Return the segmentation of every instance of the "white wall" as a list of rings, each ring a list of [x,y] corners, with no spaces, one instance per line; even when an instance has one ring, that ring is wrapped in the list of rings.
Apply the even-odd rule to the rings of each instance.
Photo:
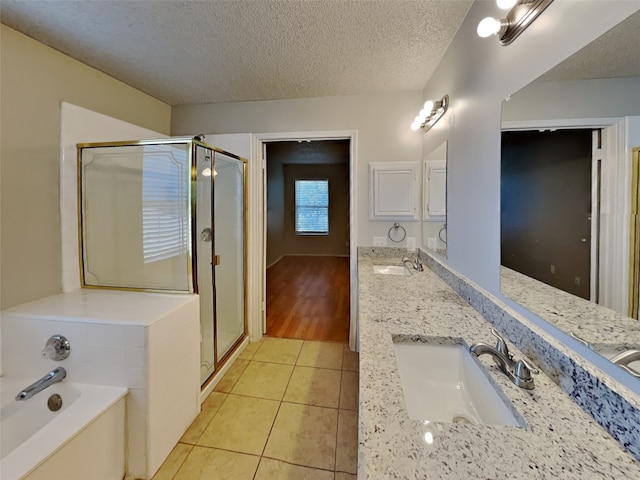
[[[629,115],[637,115],[640,111],[640,77],[627,77],[623,78],[596,79],[569,81],[538,82],[528,85],[519,91],[507,102],[503,102],[503,122],[512,122],[534,120],[621,117]]]
[[[163,138],[167,136],[126,122],[62,101],[60,108],[60,204],[62,259],[62,286],[64,293],[80,288],[79,255],[78,241],[77,178],[77,143],[86,143]]]
[[[385,236],[392,222],[372,222],[368,220],[368,162],[419,161],[422,153],[421,136],[418,132],[413,132],[408,128],[423,103],[420,91],[411,91],[381,94],[253,102],[177,106],[172,109],[172,135],[189,135],[202,131],[212,131],[218,133],[233,133],[242,132],[265,133],[357,130],[357,233],[358,243],[362,245],[372,245],[374,235]],[[420,222],[403,222],[408,236],[417,237],[420,231]]]
[[[508,95],[512,94],[637,10],[640,6],[638,1],[580,2],[556,1],[510,46],[501,46],[496,38],[480,39],[476,33],[476,26],[482,18],[499,14],[494,2],[475,2],[438,67],[424,89],[424,99],[450,94],[451,103],[449,111],[435,129],[424,135],[424,151],[431,151],[444,140],[448,140],[448,264],[491,292],[500,296],[499,280],[500,230],[500,133],[502,100]]]

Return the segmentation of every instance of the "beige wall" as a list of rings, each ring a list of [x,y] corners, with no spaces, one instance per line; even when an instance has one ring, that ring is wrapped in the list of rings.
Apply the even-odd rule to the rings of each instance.
[[[249,132],[256,133],[310,132],[323,131],[357,131],[355,143],[355,173],[356,229],[350,233],[355,236],[358,245],[373,245],[373,236],[386,236],[393,221],[370,221],[368,217],[368,206],[369,162],[420,161],[422,153],[422,133],[410,131],[409,126],[424,102],[420,91],[399,92],[344,96],[246,102],[175,106],[172,110],[172,135],[186,135],[204,131],[223,133]],[[420,222],[402,222],[409,237],[420,237]],[[401,248],[406,244],[398,244]]]
[[[0,159],[1,193],[1,216],[0,269],[1,291],[0,308],[6,308],[61,292],[61,237],[59,203],[60,113],[60,102],[65,101],[166,134],[170,131],[170,106],[37,42],[5,26],[0,24],[0,39],[2,64],[0,73],[1,137]]]

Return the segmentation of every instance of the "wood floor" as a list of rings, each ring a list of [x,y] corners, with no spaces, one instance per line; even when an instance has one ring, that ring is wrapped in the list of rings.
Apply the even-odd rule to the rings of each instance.
[[[324,340],[348,342],[350,305],[349,257],[303,256],[286,256],[267,270],[267,319],[267,335],[276,337],[309,340]]]

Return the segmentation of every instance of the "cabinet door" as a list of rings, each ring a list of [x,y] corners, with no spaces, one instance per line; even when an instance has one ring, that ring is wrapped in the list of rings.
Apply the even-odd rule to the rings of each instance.
[[[424,220],[441,221],[446,219],[446,161],[424,161],[425,175],[425,180],[424,197],[425,201],[424,210]]]
[[[419,166],[418,162],[387,162],[383,163],[370,163],[370,184],[369,188],[370,196],[370,220],[394,220],[398,219],[411,220],[418,220],[418,192],[417,183]]]

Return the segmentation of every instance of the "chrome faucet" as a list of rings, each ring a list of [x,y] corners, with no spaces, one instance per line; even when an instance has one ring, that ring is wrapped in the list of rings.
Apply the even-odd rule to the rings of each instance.
[[[524,389],[531,390],[535,388],[534,381],[530,374],[537,374],[540,372],[523,359],[515,361],[513,354],[509,352],[505,339],[492,327],[491,332],[498,340],[495,348],[485,343],[481,342],[475,344],[470,347],[470,352],[477,356],[484,354],[490,354],[499,367],[515,385]]]
[[[588,342],[584,339],[579,336],[572,331],[570,331],[569,334],[570,336],[588,348],[592,350],[594,350],[593,346]]]
[[[58,367],[50,372],[40,379],[22,390],[15,398],[16,401],[22,401],[30,399],[31,397],[52,385],[61,381],[66,377],[66,370],[62,367]]]
[[[425,270],[423,269],[423,265],[417,254],[416,254],[413,259],[409,258],[410,257],[405,257],[401,260],[404,265],[406,262],[410,262],[413,268],[417,271],[423,272],[421,271]]]
[[[640,360],[640,350],[633,349],[627,350],[611,358],[611,362],[619,366],[637,378],[640,378],[640,372],[638,372],[634,369],[628,366],[629,363]]]

